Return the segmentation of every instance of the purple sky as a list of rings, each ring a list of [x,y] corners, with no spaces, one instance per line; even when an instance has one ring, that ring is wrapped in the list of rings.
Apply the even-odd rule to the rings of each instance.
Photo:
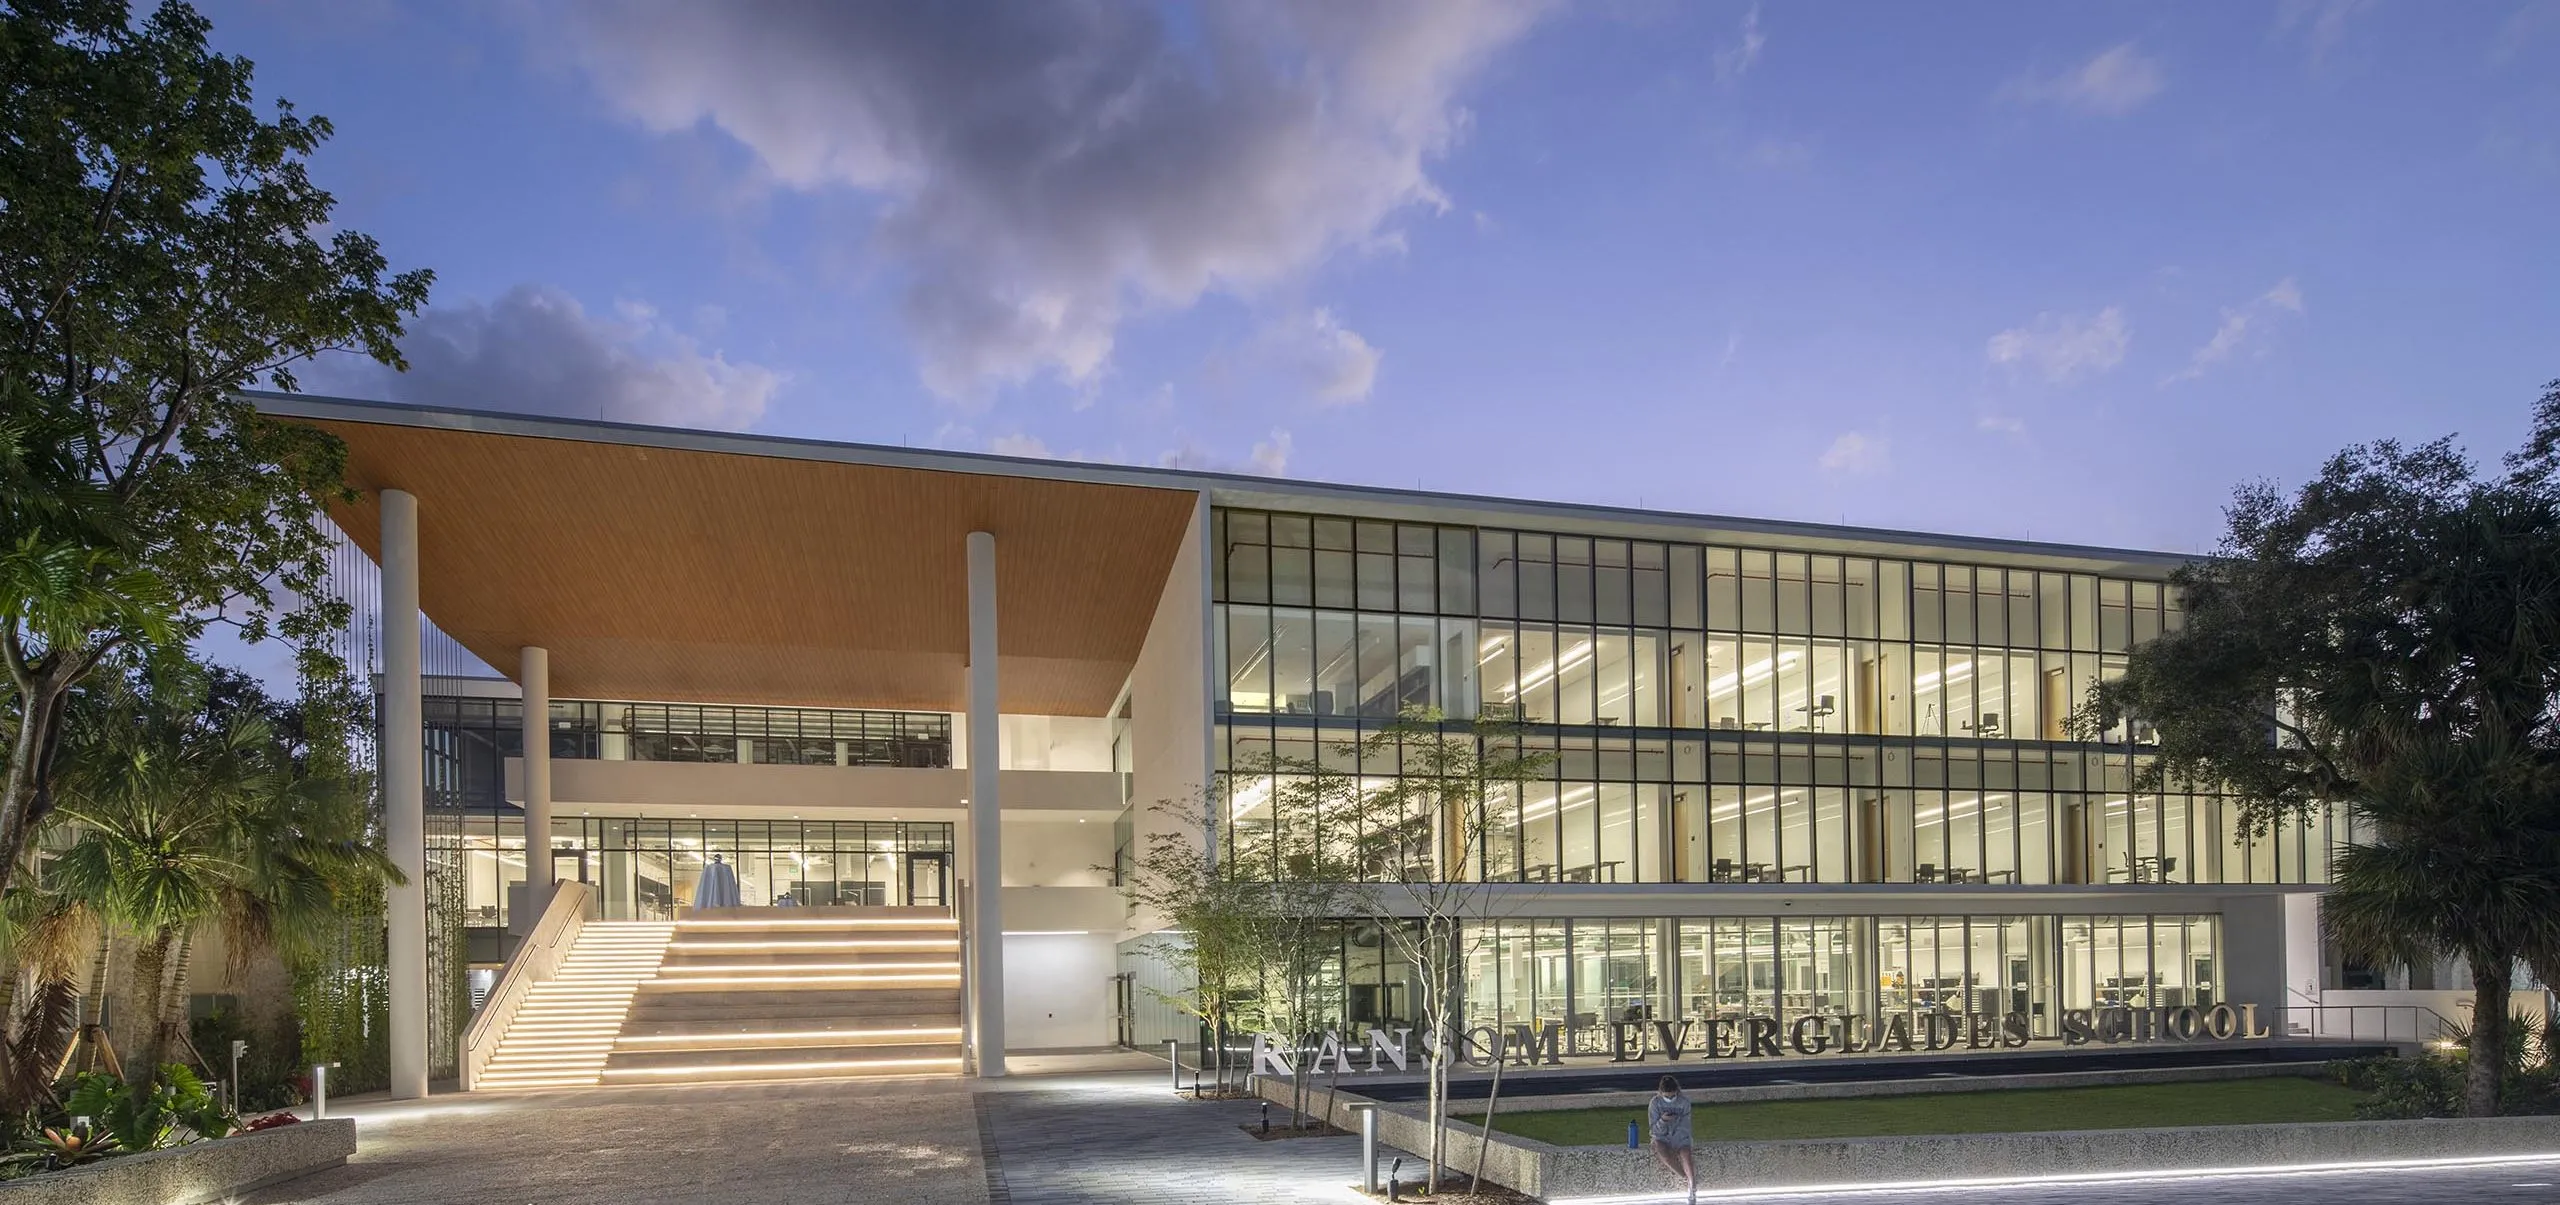
[[[433,312],[413,323],[409,377],[337,367],[305,384],[352,395],[876,442],[1250,469],[1314,479],[2181,550],[2209,547],[2228,488],[2250,476],[2296,481],[2343,443],[2459,432],[2484,457],[2513,444],[2539,386],[2560,368],[2560,0],[2132,4],[1530,3],[909,4],[241,0],[206,4],[218,47],[256,60],[260,89],[337,122],[315,172],[397,263],[439,272]]]

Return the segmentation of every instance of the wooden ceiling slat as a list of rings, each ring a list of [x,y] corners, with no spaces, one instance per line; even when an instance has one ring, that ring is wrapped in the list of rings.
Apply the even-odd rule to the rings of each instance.
[[[979,529],[997,535],[1002,708],[1011,713],[1102,715],[1133,663],[1197,501],[1195,492],[333,420],[311,422],[348,443],[348,482],[364,496],[331,512],[362,549],[378,558],[378,490],[400,487],[419,497],[422,607],[440,627],[501,672],[510,672],[520,646],[550,649],[554,691],[561,696],[961,709],[967,641],[965,535]]]

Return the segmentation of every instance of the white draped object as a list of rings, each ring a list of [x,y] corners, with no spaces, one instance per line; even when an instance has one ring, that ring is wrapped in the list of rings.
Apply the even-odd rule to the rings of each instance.
[[[740,905],[739,887],[734,870],[726,862],[715,859],[702,870],[694,896],[693,906],[697,908],[736,907]]]

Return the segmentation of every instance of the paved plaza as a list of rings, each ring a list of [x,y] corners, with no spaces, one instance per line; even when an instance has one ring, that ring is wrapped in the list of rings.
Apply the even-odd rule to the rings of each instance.
[[[1155,1205],[1159,1203],[1356,1201],[1357,1140],[1349,1137],[1261,1142],[1240,1130],[1258,1114],[1256,1102],[1193,1102],[1172,1096],[1157,1063],[1126,1055],[1023,1059],[1024,1074],[996,1083],[920,1080],[639,1089],[536,1095],[439,1097],[424,1103],[354,1102],[337,1112],[359,1118],[361,1149],[350,1164],[246,1196],[238,1205],[440,1205],[452,1202],[773,1205],[880,1201],[917,1205]],[[2035,1186],[1990,1186],[1809,1195],[1701,1193],[1722,1205],[2117,1205],[2175,1200],[2184,1205],[2376,1205],[2453,1199],[2488,1205],[2560,1205],[2560,1158],[2538,1163]]]
[[[2409,1205],[2427,1202],[2462,1202],[2466,1205],[2546,1205],[2560,1204],[2560,1156],[2544,1162],[2396,1170],[2357,1169],[2310,1173],[2127,1180],[2101,1184],[1983,1187],[1810,1194],[1722,1196],[1702,1192],[1701,1199],[1719,1205],[2015,1205],[2239,1205]],[[1640,1205],[1620,1198],[1612,1205]]]
[[[333,1112],[359,1121],[360,1151],[348,1165],[276,1186],[244,1199],[241,1205],[441,1205],[452,1202],[516,1202],[786,1205],[871,1201],[942,1205],[1037,1205],[1225,1201],[1353,1201],[1358,1141],[1348,1137],[1262,1142],[1238,1129],[1258,1113],[1254,1102],[1194,1102],[1173,1097],[1156,1062],[1120,1057],[1022,1060],[1031,1073],[994,1084],[924,1080],[719,1086],[436,1098],[424,1103],[354,1102]]]

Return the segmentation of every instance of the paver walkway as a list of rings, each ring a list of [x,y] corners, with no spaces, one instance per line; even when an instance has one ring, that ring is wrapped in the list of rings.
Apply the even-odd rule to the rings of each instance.
[[[1109,1205],[1156,1202],[1350,1200],[1343,1190],[1358,1178],[1356,1137],[1260,1142],[1236,1128],[1256,1116],[1255,1102],[1196,1102],[1174,1098],[1158,1072],[1128,1073],[1125,1059],[1046,1059],[1048,1072],[988,1083],[928,1080],[749,1085],[438,1097],[422,1103],[364,1102],[336,1111],[358,1118],[360,1150],[350,1164],[252,1193],[239,1205],[444,1205],[448,1202],[712,1205],[812,1205],[860,1200],[922,1205]]]
[[[343,1111],[358,1118],[360,1151],[348,1165],[293,1180],[244,1198],[242,1205],[449,1205],[460,1202],[622,1205],[641,1201],[674,1205],[809,1205],[850,1201],[913,1202],[923,1205],[986,1205],[968,1085],[957,1081],[904,1081],[893,1084],[775,1084],[438,1099],[423,1105],[356,1106]]]
[[[1358,1182],[1359,1139],[1351,1136],[1262,1141],[1238,1129],[1259,1115],[1255,1101],[1197,1102],[1174,1097],[1155,1074],[1140,1081],[1053,1088],[1025,1080],[976,1096],[986,1142],[990,1199],[997,1205],[1084,1205],[1108,1202],[1197,1205],[1203,1201],[1350,1201],[1346,1188]]]

